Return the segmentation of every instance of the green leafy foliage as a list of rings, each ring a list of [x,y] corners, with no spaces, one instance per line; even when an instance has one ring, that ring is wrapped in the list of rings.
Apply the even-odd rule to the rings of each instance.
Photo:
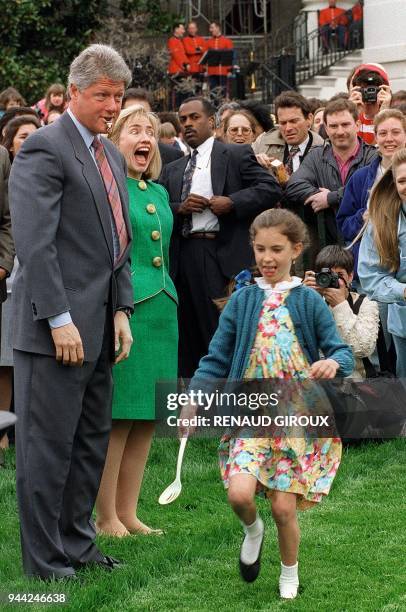
[[[41,98],[50,84],[57,81],[65,83],[70,62],[92,39],[93,32],[98,28],[107,9],[107,0],[67,0],[63,2],[57,0],[0,0],[0,38],[1,42],[0,83],[0,91],[9,86],[15,86],[31,104]]]
[[[121,0],[120,7],[124,17],[129,17],[135,13],[148,15],[146,33],[170,33],[177,16],[171,12],[162,10],[160,1],[155,0]]]

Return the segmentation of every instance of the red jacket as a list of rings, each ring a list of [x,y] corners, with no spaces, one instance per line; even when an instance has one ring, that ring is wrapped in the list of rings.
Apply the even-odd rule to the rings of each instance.
[[[319,14],[319,26],[321,27],[326,25],[330,25],[334,27],[338,25],[347,25],[348,20],[345,14],[345,10],[341,8],[326,8],[321,10]]]
[[[232,40],[224,36],[218,37],[213,37],[208,40],[206,44],[208,49],[212,49],[223,50],[233,49],[233,44]],[[209,66],[207,71],[209,75],[219,75],[226,76],[231,70],[232,66],[211,67]]]
[[[182,40],[174,36],[173,36],[167,41],[167,46],[170,56],[170,60],[168,68],[168,74],[176,74],[180,72],[186,72],[186,66],[189,62],[186,56]]]
[[[202,66],[198,64],[199,61],[206,50],[207,44],[204,38],[199,36],[186,36],[182,40],[186,56],[190,65],[189,73],[199,73],[204,70]]]
[[[354,22],[361,21],[363,18],[363,8],[360,4],[356,3],[352,8],[352,17]]]

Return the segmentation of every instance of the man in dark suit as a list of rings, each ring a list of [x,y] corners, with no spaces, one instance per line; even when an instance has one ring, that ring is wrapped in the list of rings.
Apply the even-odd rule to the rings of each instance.
[[[14,331],[15,405],[18,422],[16,435],[17,451],[17,485],[24,570],[28,575],[56,579],[76,578],[75,569],[90,564],[97,564],[110,570],[120,563],[101,553],[94,544],[95,532],[91,516],[104,464],[111,424],[112,364],[128,356],[132,341],[128,320],[133,306],[129,260],[131,229],[129,221],[125,162],[113,144],[99,136],[120,111],[122,97],[131,75],[123,59],[115,50],[104,45],[91,45],[72,62],[69,77],[70,104],[68,109],[57,122],[40,130],[27,139],[13,163],[10,179],[10,206],[16,250],[20,265],[13,289],[15,304]]]
[[[208,100],[201,98],[189,98],[179,108],[179,119],[184,129],[185,139],[192,150],[191,155],[168,165],[164,170],[160,181],[168,191],[175,219],[171,249],[171,269],[179,295],[179,375],[188,378],[192,376],[201,357],[207,353],[207,348],[218,322],[218,311],[212,300],[224,296],[230,279],[243,269],[252,265],[253,259],[248,232],[250,224],[259,213],[274,206],[282,196],[281,189],[275,179],[257,163],[251,147],[244,145],[226,145],[213,138],[215,111]]]

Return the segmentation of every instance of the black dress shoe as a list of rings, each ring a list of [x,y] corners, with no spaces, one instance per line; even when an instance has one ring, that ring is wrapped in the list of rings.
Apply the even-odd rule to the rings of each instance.
[[[62,576],[61,576],[55,579],[59,582],[63,582],[68,581],[66,582],[78,581],[79,579],[79,577],[75,574],[68,574],[70,575]]]
[[[108,571],[112,571],[117,568],[125,566],[122,562],[108,555],[105,555],[100,558],[84,563],[79,564],[80,568],[95,566],[100,567]]]
[[[243,580],[250,583],[255,581],[259,574],[260,570],[260,561],[262,550],[263,543],[264,539],[265,529],[264,529],[258,556],[253,564],[248,565],[243,563],[240,556],[239,563],[239,567],[241,576]],[[244,543],[245,536],[243,540]]]

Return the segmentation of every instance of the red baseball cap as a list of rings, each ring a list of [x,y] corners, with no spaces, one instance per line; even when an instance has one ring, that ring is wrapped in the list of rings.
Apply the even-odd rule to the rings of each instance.
[[[353,80],[358,76],[360,72],[365,70],[375,72],[379,74],[382,78],[385,84],[389,86],[389,78],[387,73],[384,68],[380,64],[376,63],[366,63],[368,64],[363,64],[358,67],[353,76]]]

